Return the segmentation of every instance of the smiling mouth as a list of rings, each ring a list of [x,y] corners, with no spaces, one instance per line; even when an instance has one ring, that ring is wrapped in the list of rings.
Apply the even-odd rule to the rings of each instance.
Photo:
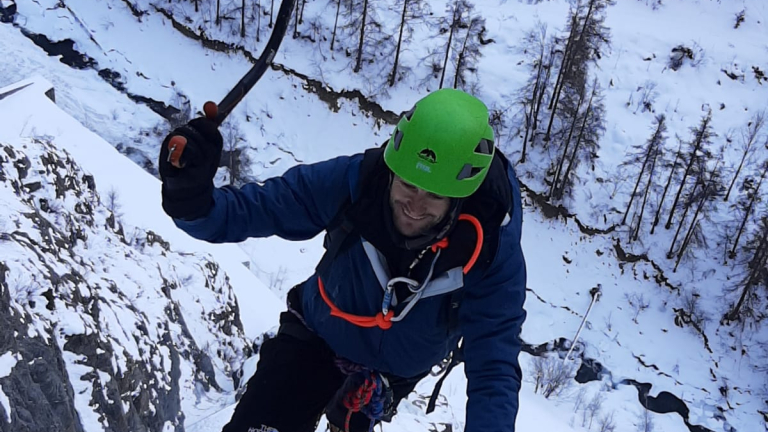
[[[417,216],[410,213],[405,206],[402,206],[402,211],[405,215],[407,217],[414,220],[419,221],[424,219],[428,216],[426,215]]]

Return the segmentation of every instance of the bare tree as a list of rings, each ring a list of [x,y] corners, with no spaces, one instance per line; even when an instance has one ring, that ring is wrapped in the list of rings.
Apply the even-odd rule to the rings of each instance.
[[[737,180],[746,160],[750,157],[754,150],[753,145],[756,141],[765,123],[766,110],[763,110],[756,113],[747,125],[742,132],[742,157],[725,196],[723,201],[728,201],[731,191]],[[768,149],[768,139],[766,142],[766,146]]]
[[[758,228],[744,246],[742,255],[750,257],[742,265],[744,276],[736,288],[742,291],[738,300],[725,315],[722,321],[727,323],[740,320],[745,321],[749,320],[758,322],[766,317],[765,296],[758,295],[758,291],[761,287],[764,291],[768,291],[768,215],[764,215]]]
[[[600,417],[598,424],[598,432],[615,432],[616,428],[615,419],[615,412],[611,412]]]
[[[332,36],[330,44],[330,51],[333,52],[335,43],[338,26],[339,17],[341,9],[341,0],[334,0],[336,4],[336,10],[333,30],[332,32]]]
[[[676,271],[682,259],[686,254],[690,245],[694,239],[698,239],[701,244],[706,244],[706,239],[699,223],[699,217],[706,218],[715,210],[714,205],[716,199],[721,195],[724,188],[722,178],[722,172],[721,165],[723,156],[722,154],[709,174],[709,177],[700,194],[695,212],[681,246],[677,253],[677,258],[673,272]]]
[[[122,215],[122,206],[120,202],[119,192],[113,187],[107,192],[106,201],[106,206],[107,210],[111,212],[117,219],[120,219]]]
[[[687,186],[686,182],[689,176],[693,174],[696,179],[704,173],[700,171],[691,170],[695,167],[705,166],[707,163],[699,163],[703,160],[711,159],[711,154],[706,147],[711,144],[711,138],[715,135],[711,128],[711,124],[712,116],[710,111],[702,120],[698,128],[692,128],[693,140],[689,143],[687,152],[683,157],[687,160],[687,164],[668,218],[665,226],[666,230],[671,228],[675,212],[680,199]],[[694,181],[697,185],[700,181]]]
[[[655,127],[653,135],[641,146],[634,146],[635,152],[630,154],[630,158],[621,165],[623,167],[640,165],[640,172],[638,176],[632,192],[621,223],[625,224],[633,203],[644,177],[647,177],[646,185],[643,194],[643,199],[640,210],[640,214],[637,224],[636,229],[631,229],[630,240],[636,240],[645,210],[649,193],[654,187],[654,176],[656,169],[657,160],[662,156],[666,138],[666,118],[663,114],[656,117],[654,121]]]
[[[557,167],[554,172],[554,177],[551,183],[549,192],[547,196],[548,198],[553,196],[556,190],[559,190],[560,176],[561,176],[564,164],[568,156],[569,147],[574,133],[581,117],[580,113],[586,94],[586,88],[581,87],[579,93],[579,97],[573,113],[571,116],[571,123],[568,134],[564,141],[562,155],[558,158],[560,163],[557,163]]]
[[[579,163],[593,163],[597,156],[597,151],[599,148],[599,142],[605,130],[605,108],[601,88],[595,77],[592,85],[592,89],[590,97],[573,151],[569,157],[568,165],[562,177],[562,182],[560,186],[554,190],[554,198],[561,199],[566,191],[571,191],[574,181],[572,174]]]
[[[572,379],[575,374],[575,368],[572,362],[563,363],[557,356],[542,356],[533,358],[533,377],[535,381],[535,388],[534,392],[538,393],[540,389],[545,399],[554,396],[559,396],[569,389],[573,382]]]
[[[241,27],[240,36],[241,38],[245,38],[246,30],[245,24],[246,6],[246,0],[242,0],[241,3]]]
[[[413,25],[418,22],[423,21],[430,12],[429,4],[423,0],[400,0],[402,3],[401,16],[398,34],[398,39],[395,52],[395,56],[393,68],[389,76],[389,87],[394,86],[395,82],[399,80],[398,71],[400,64],[400,55],[403,44],[409,44],[412,39],[414,31]]]
[[[550,140],[555,117],[564,87],[579,86],[587,79],[579,80],[576,71],[585,70],[587,62],[594,61],[602,57],[602,47],[610,44],[610,30],[604,25],[608,6],[615,4],[615,0],[587,0],[586,4],[577,1],[576,7],[571,10],[569,20],[569,34],[563,54],[559,72],[553,92],[553,97],[549,104],[550,114],[550,119],[544,139],[546,141]]]
[[[655,429],[654,421],[650,412],[647,408],[643,408],[643,409],[638,415],[637,420],[638,418],[637,431],[640,432],[653,432]]]
[[[603,405],[605,398],[602,393],[598,392],[593,395],[590,401],[585,408],[582,418],[582,426],[591,429],[594,420],[598,417]]]
[[[448,38],[445,47],[445,56],[442,64],[440,81],[438,88],[443,88],[446,70],[447,70],[448,62],[454,43],[454,37],[458,30],[464,23],[466,9],[468,3],[464,0],[454,0],[454,2],[448,4],[447,9],[449,19],[448,20]]]
[[[525,35],[523,52],[531,57],[531,74],[526,84],[520,89],[518,103],[522,104],[525,115],[525,136],[523,140],[523,151],[520,157],[520,163],[525,163],[526,153],[528,145],[528,137],[530,136],[532,142],[538,127],[539,110],[544,94],[549,92],[549,74],[552,64],[552,52],[554,48],[554,43],[549,43],[547,36],[547,25],[539,21],[534,28]]]
[[[220,127],[225,144],[222,154],[222,160],[219,166],[226,166],[229,171],[229,175],[228,184],[238,186],[245,183],[245,174],[242,169],[250,165],[246,155],[240,147],[240,143],[245,142],[245,137],[240,128],[236,120],[230,117]]]
[[[545,143],[549,141],[562,89],[562,84],[567,72],[571,69],[571,59],[572,47],[577,38],[579,25],[579,19],[577,11],[571,11],[569,30],[569,35],[566,41],[557,77],[548,108],[550,111],[550,120],[544,138]]]
[[[472,15],[473,7],[468,8],[469,15],[468,24],[463,42],[456,56],[454,81],[453,88],[468,91],[468,85],[467,74],[476,72],[479,60],[482,55],[480,51],[481,46],[480,39],[481,34],[485,29],[485,19],[477,15]]]
[[[353,63],[353,72],[359,73],[364,63],[373,63],[378,52],[388,50],[395,51],[391,36],[386,32],[378,16],[376,0],[351,0],[347,3],[341,3],[342,9],[341,15],[346,21],[341,27],[350,39],[355,38],[357,41],[355,49],[346,48],[346,55],[355,59]]]
[[[759,173],[759,177],[756,182],[754,176],[749,176],[743,180],[741,188],[744,194],[735,205],[736,212],[741,215],[741,219],[738,230],[735,237],[733,245],[729,253],[729,258],[735,258],[740,239],[744,231],[748,221],[752,218],[756,204],[760,202],[762,198],[760,192],[763,182],[768,174],[768,159],[762,163]]]
[[[677,169],[682,166],[682,153],[683,141],[678,135],[676,137],[679,144],[674,161],[669,166],[670,172],[666,182],[655,214],[650,233],[652,235],[654,234],[656,226],[659,224],[664,202],[669,189],[675,176]]]
[[[549,91],[548,86],[548,78],[551,67],[553,45],[548,47],[547,25],[539,21],[533,29],[527,33],[524,39],[524,45],[523,52],[531,57],[531,74],[526,84],[519,92],[518,102],[522,105],[525,112],[525,133],[520,163],[525,163],[528,140],[530,135],[532,142],[538,125],[538,116],[540,104],[543,98],[543,94]]]

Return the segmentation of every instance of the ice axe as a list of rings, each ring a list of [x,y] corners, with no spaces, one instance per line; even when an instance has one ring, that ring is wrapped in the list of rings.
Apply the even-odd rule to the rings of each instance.
[[[203,109],[206,118],[215,122],[218,127],[260,79],[272,63],[286,31],[296,0],[282,0],[271,36],[261,54],[253,66],[221,101],[218,105],[210,100],[204,104]],[[169,156],[167,161],[177,168],[181,168],[185,165],[180,161],[187,142],[186,138],[177,135],[172,137],[168,143]]]

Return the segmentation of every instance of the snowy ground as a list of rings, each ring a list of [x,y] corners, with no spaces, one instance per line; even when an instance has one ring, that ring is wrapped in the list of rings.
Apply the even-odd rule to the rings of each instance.
[[[589,393],[606,392],[603,414],[614,412],[618,431],[635,430],[641,408],[634,387],[612,385],[626,378],[653,384],[652,396],[665,389],[683,399],[691,410],[690,422],[715,430],[758,431],[765,425],[757,411],[766,409],[759,395],[766,379],[754,367],[762,363],[756,353],[741,359],[733,349],[733,338],[717,326],[716,318],[705,329],[712,352],[705,350],[703,339],[691,329],[676,327],[672,307],[679,307],[681,294],[653,283],[654,270],[644,263],[619,267],[610,236],[582,235],[574,224],[548,221],[529,205],[523,239],[529,268],[528,320],[522,337],[529,343],[538,344],[573,335],[589,302],[588,289],[601,282],[605,292],[581,338],[586,342],[585,355],[602,363],[612,373],[612,382],[593,382],[583,386]],[[652,114],[634,113],[636,106],[626,104],[649,79],[658,82],[656,108],[670,117],[670,136],[687,134],[703,113],[702,107],[713,106],[717,130],[742,126],[756,109],[765,106],[768,87],[757,83],[750,71],[752,65],[765,69],[768,3],[759,0],[739,2],[679,1],[655,11],[642,1],[622,0],[607,13],[613,36],[613,50],[601,60],[598,74],[606,90],[609,129],[602,143],[600,164],[570,205],[582,221],[601,226],[615,187],[628,193],[629,182],[598,184],[594,177],[614,178],[628,146],[648,138]],[[68,10],[55,7],[57,1],[20,2],[18,24],[53,39],[73,39],[78,50],[94,58],[101,67],[120,72],[130,92],[170,103],[176,88],[185,93],[196,108],[208,99],[218,100],[249,66],[243,56],[206,50],[174,29],[167,20],[154,13],[137,21],[122,0],[67,1]],[[257,179],[279,174],[295,163],[319,161],[340,153],[357,152],[383,140],[388,128],[378,130],[353,102],[344,102],[338,112],[330,112],[326,104],[303,90],[301,80],[270,70],[234,114],[254,160],[251,174]],[[136,104],[102,80],[95,70],[74,70],[49,57],[13,27],[0,25],[1,51],[14,61],[0,65],[0,86],[37,73],[54,83],[59,107],[114,146],[127,142],[149,154],[159,144],[157,137],[142,139],[140,130],[153,128],[162,120],[145,106]],[[550,23],[550,32],[564,27],[567,2],[552,1],[533,6],[520,2],[483,1],[478,6],[488,20],[489,35],[498,41],[488,47],[480,68],[483,85],[480,97],[499,105],[521,85],[527,73],[512,48],[537,18]],[[322,251],[319,238],[301,244],[266,238],[242,243],[245,255],[229,247],[221,263],[229,263],[228,273],[244,275],[237,294],[243,310],[264,304],[263,296],[252,297],[253,287],[264,284],[280,295],[310,274]],[[209,250],[178,232],[159,211],[158,183],[135,167],[117,169],[100,161],[119,156],[112,149],[88,144],[90,140],[70,139],[71,151],[106,189],[114,184],[140,224],[161,226],[165,237],[180,249]],[[573,413],[578,391],[550,402],[542,399],[525,383],[518,430],[580,430],[582,410]],[[371,90],[367,80],[342,70],[346,63],[341,60],[317,63],[317,51],[287,37],[277,61],[336,88]],[[428,422],[457,424],[463,422],[464,380],[456,371],[443,389],[451,403],[428,418],[408,407],[396,422],[403,430],[424,431]],[[706,262],[673,274],[663,268],[674,286],[715,290],[730,276],[728,269]],[[705,50],[705,61],[695,69],[687,66],[676,73],[663,69],[670,49],[678,44],[695,42]],[[400,113],[419,96],[415,83],[406,83],[388,94],[372,94],[387,109]],[[687,430],[678,414],[654,415],[657,431]],[[230,414],[225,410],[198,424],[186,424],[194,432],[220,426]],[[660,262],[668,235],[643,246]],[[275,321],[245,324],[251,338],[268,329]],[[37,124],[23,133],[62,133],[59,126]],[[732,29],[734,15],[747,5],[747,20],[738,31]],[[721,70],[744,70],[744,82],[732,81]],[[238,263],[248,260],[261,282],[254,282]],[[705,306],[717,318],[723,305],[714,297]],[[132,182],[146,176],[146,186],[127,187],[125,178]],[[275,317],[281,306],[272,298],[267,308]],[[323,5],[309,2],[307,13],[320,13]],[[724,422],[714,418],[719,406],[727,409]],[[530,356],[521,355],[525,372],[530,372]],[[725,384],[730,390],[726,402],[718,389]],[[432,386],[425,382],[418,389],[428,395]],[[517,143],[505,143],[513,157]],[[638,313],[630,304],[648,305]],[[443,5],[435,2],[432,10],[443,11]],[[148,1],[140,1],[142,9],[150,9]]]

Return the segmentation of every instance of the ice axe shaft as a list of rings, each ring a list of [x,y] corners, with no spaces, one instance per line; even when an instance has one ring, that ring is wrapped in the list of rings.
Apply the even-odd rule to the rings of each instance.
[[[253,66],[218,104],[210,101],[204,104],[203,111],[207,119],[214,121],[216,125],[220,126],[237,105],[254,86],[264,74],[273,61],[287,29],[296,0],[282,0],[270,38],[261,54]],[[187,141],[185,137],[175,136],[170,139],[168,144],[169,152],[168,162],[178,168],[183,168],[183,163],[181,159]]]

